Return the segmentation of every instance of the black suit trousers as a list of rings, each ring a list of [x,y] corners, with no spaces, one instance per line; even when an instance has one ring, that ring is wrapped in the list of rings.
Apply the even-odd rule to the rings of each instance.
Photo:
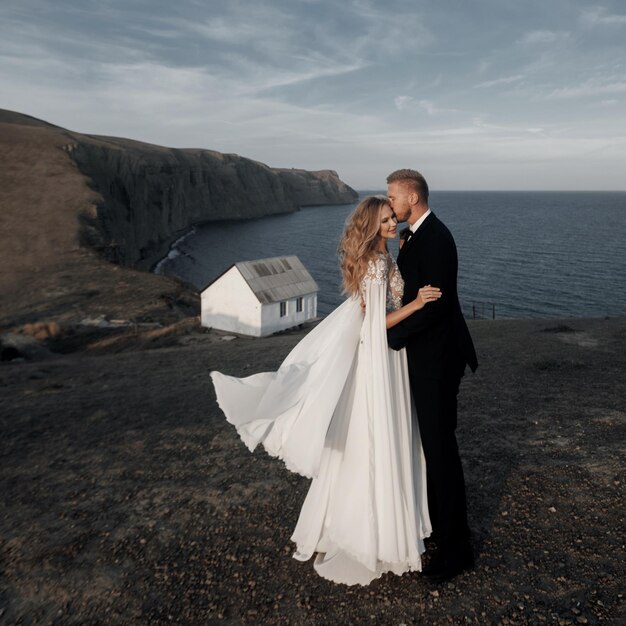
[[[455,432],[457,424],[457,396],[465,365],[459,365],[456,370],[439,379],[430,379],[413,374],[409,365],[410,376],[422,444],[426,461],[429,512],[435,540],[444,557],[454,558],[469,548],[469,531],[467,519],[465,485],[463,471],[458,449]]]

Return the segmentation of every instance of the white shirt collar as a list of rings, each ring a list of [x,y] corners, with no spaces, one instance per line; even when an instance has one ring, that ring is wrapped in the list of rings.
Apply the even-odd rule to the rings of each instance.
[[[410,229],[412,233],[415,233],[424,221],[431,213],[430,207],[414,224],[410,225]]]

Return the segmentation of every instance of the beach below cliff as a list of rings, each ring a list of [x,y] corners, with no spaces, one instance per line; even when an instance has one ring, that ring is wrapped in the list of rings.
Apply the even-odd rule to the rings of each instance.
[[[14,360],[0,365],[0,411],[2,427],[2,515],[0,519],[0,623],[13,624],[542,624],[623,624],[626,618],[623,578],[626,397],[626,318],[470,322],[481,364],[476,374],[464,377],[459,398],[459,444],[466,474],[470,520],[477,559],[476,569],[438,587],[424,582],[417,573],[384,576],[367,587],[337,586],[315,575],[312,564],[293,560],[290,537],[309,483],[260,450],[251,455],[218,409],[208,373],[214,369],[241,376],[276,368],[307,329],[260,339],[234,338],[198,327],[196,319],[179,311],[177,319],[154,319],[160,327],[65,329],[42,344],[43,352],[31,360]]]

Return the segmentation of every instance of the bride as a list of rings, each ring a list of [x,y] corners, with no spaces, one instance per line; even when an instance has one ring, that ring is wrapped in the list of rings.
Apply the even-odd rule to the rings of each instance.
[[[442,295],[437,287],[424,286],[413,301],[402,307],[403,280],[387,249],[387,241],[397,235],[397,219],[386,200],[371,196],[361,201],[349,218],[339,246],[344,290],[350,297],[297,344],[276,372],[261,373],[242,379],[211,372],[219,406],[251,451],[261,442],[268,453],[283,460],[288,469],[313,479],[291,539],[296,544],[295,559],[306,561],[316,552],[314,567],[321,576],[338,583],[366,585],[386,572],[398,574],[421,569],[422,540],[432,532],[427,508],[425,463],[410,393],[405,350],[395,351],[387,347],[386,330]]]

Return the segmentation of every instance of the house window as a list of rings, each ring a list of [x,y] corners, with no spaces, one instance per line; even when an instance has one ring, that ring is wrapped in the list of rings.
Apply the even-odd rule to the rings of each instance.
[[[280,317],[282,317],[286,316],[287,312],[287,302],[285,301],[281,302],[280,303]]]
[[[302,297],[298,297],[296,301],[296,312],[302,312],[303,308],[303,299]]]

